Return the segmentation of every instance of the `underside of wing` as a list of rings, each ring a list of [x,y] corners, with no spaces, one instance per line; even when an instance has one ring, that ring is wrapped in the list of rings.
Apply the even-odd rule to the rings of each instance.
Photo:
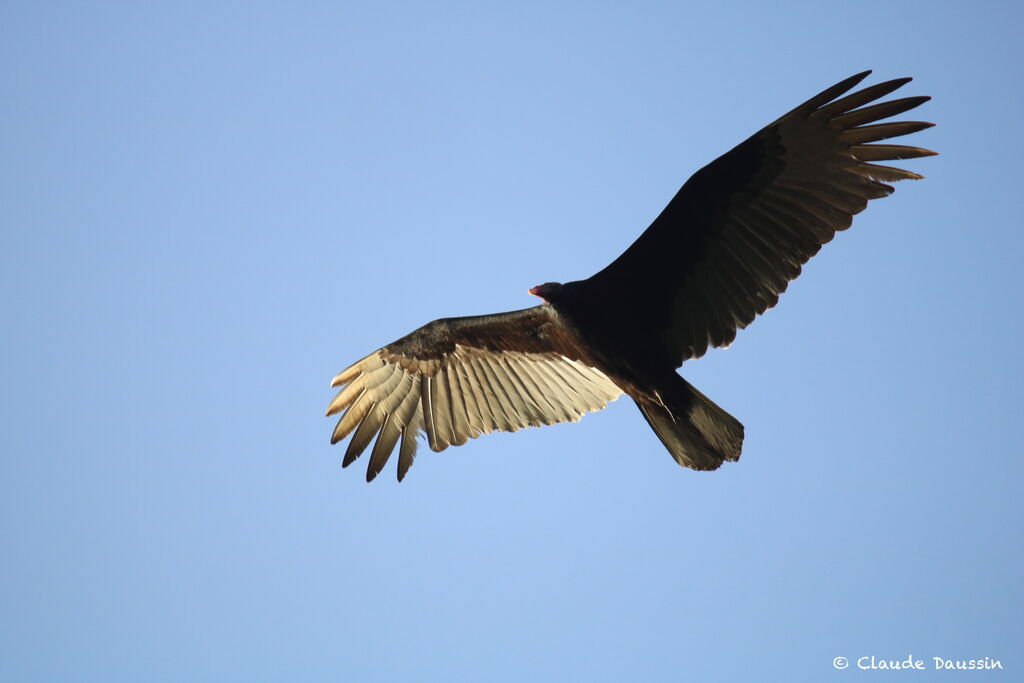
[[[417,435],[424,434],[432,450],[439,451],[493,431],[513,432],[524,427],[575,421],[587,413],[601,409],[622,392],[603,373],[550,347],[542,327],[549,322],[536,308],[510,314],[436,321],[358,361],[333,379],[332,385],[341,389],[328,407],[327,415],[342,413],[332,436],[332,444],[353,434],[342,464],[348,467],[376,439],[368,462],[367,481],[372,480],[383,468],[400,439],[398,477],[401,481],[415,457]]]
[[[610,266],[593,277],[594,283],[623,291],[643,287],[639,317],[650,321],[675,366],[704,354],[709,346],[725,346],[732,342],[737,332],[774,304],[807,261],[873,199],[886,196],[894,190],[887,182],[921,178],[919,174],[874,162],[934,155],[929,149],[877,142],[922,130],[934,124],[916,121],[878,122],[913,108],[930,98],[910,97],[871,104],[908,82],[909,77],[887,81],[841,97],[871,72],[864,72],[842,82],[813,97],[696,173],[684,186],[645,233]]]

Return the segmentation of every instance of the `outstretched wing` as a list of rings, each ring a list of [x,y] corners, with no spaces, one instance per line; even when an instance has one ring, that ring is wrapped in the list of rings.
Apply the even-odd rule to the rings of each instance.
[[[678,366],[685,360],[702,356],[709,346],[727,346],[756,316],[775,305],[790,281],[800,275],[802,265],[839,231],[849,227],[853,216],[865,208],[869,200],[889,195],[894,189],[884,182],[923,177],[915,173],[871,162],[929,156],[936,153],[922,148],[887,144],[868,144],[926,129],[934,124],[914,121],[874,123],[922,104],[929,97],[909,97],[866,106],[912,80],[905,78],[887,81],[837,99],[866,77],[869,71],[843,81],[805,102],[693,175],[653,223],[618,259],[588,281],[599,290],[626,297],[637,307],[637,322],[662,341],[666,355]]]
[[[622,392],[606,375],[569,355],[547,304],[524,310],[484,316],[436,320],[365,357],[336,376],[331,385],[341,389],[327,408],[327,415],[343,412],[332,435],[333,444],[354,431],[342,464],[352,464],[376,437],[367,468],[367,482],[382,470],[401,436],[397,478],[401,480],[414,460],[417,434],[423,431],[432,450],[439,451],[493,431],[515,431],[524,427],[578,420],[588,412],[599,410]]]

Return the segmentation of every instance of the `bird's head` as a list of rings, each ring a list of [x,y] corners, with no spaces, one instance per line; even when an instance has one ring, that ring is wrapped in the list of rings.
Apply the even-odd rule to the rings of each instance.
[[[563,285],[561,283],[549,282],[533,287],[527,291],[530,295],[536,296],[550,302],[557,297],[557,293],[562,289]]]

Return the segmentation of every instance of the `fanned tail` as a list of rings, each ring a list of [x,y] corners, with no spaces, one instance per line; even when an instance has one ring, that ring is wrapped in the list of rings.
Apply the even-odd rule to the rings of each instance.
[[[634,398],[642,414],[674,459],[682,466],[698,470],[715,470],[725,461],[737,461],[740,455],[744,433],[743,425],[681,377],[675,375],[677,381],[670,381],[668,386],[659,387],[654,397]]]

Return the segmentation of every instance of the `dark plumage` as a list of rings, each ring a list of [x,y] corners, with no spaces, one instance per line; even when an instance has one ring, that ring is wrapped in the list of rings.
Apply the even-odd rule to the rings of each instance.
[[[539,285],[530,291],[546,303],[529,309],[491,315],[437,320],[370,354],[335,377],[331,385],[340,388],[326,414],[342,413],[331,439],[334,444],[354,431],[342,464],[349,465],[376,439],[368,462],[367,481],[379,474],[399,440],[398,479],[402,479],[413,461],[418,433],[422,433],[436,452],[488,432],[576,420],[626,392],[679,465],[707,471],[739,458],[744,427],[675,373],[682,362],[702,356],[709,346],[725,346],[759,314],[773,306],[804,263],[873,200],[893,192],[887,181],[922,178],[915,173],[871,162],[933,155],[932,150],[874,142],[919,131],[934,124],[911,121],[874,123],[921,105],[928,97],[911,97],[870,104],[912,80],[902,77],[841,97],[871,73],[867,71],[845,80],[805,102],[694,174],[644,233],[611,264],[587,280]]]

